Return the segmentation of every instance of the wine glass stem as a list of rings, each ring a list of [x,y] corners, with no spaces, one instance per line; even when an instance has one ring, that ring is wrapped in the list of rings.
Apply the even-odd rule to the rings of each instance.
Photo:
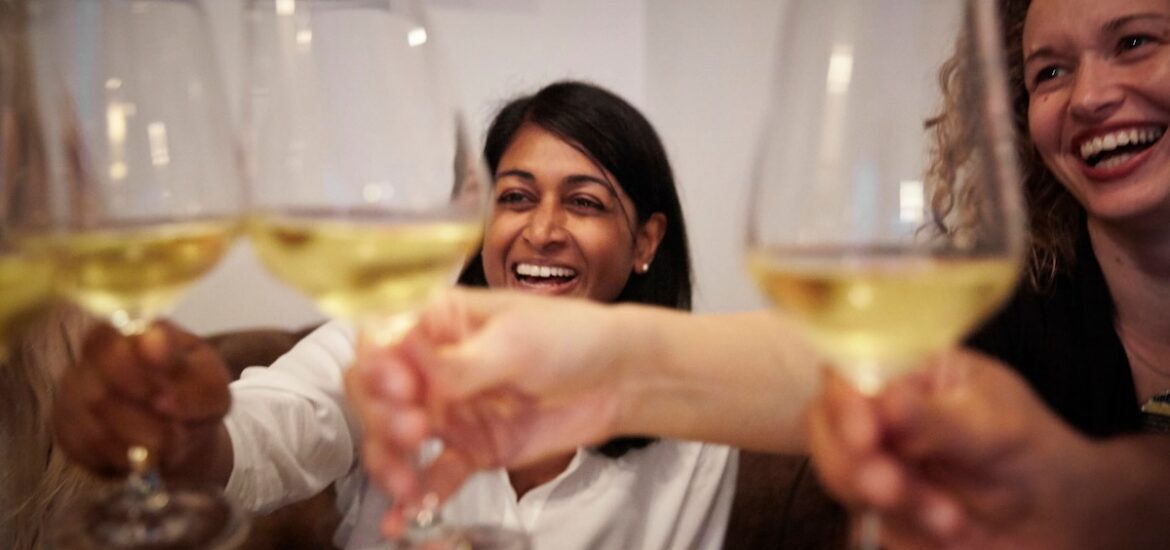
[[[126,310],[120,310],[113,313],[110,317],[110,321],[121,334],[128,337],[139,336],[145,333],[149,328],[153,320],[140,311]]]
[[[150,465],[149,451],[145,447],[135,445],[128,448],[128,456],[131,467],[131,472],[127,481],[127,489],[132,495],[131,499],[139,505],[129,508],[131,519],[136,521],[148,514],[157,512],[166,506],[170,500],[158,470]]]
[[[359,334],[359,348],[370,346],[379,349],[395,345],[417,324],[418,316],[416,311],[405,311],[362,321]],[[411,514],[411,521],[403,540],[414,543],[431,539],[442,526],[439,497],[433,493],[428,492],[422,498],[418,509]],[[421,478],[426,466],[434,457],[435,452],[440,444],[437,440],[432,439],[424,442],[414,462],[417,476]]]
[[[881,516],[877,511],[872,509],[865,509],[861,513],[858,519],[858,533],[857,546],[858,550],[879,550],[880,544]]]
[[[127,481],[128,490],[134,494],[143,505],[148,507],[158,505],[166,498],[160,473],[151,465],[150,452],[146,447],[139,445],[132,445],[127,450],[127,457],[130,468],[130,474]],[[152,321],[147,317],[125,310],[114,313],[111,320],[123,335],[129,337],[140,336],[145,333],[150,326]],[[136,508],[131,511],[139,515],[146,510]]]

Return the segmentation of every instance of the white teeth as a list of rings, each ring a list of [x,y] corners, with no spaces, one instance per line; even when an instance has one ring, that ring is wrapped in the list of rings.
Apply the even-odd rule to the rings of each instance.
[[[552,266],[540,266],[532,264],[521,263],[516,266],[515,271],[518,275],[532,277],[546,278],[553,277],[572,277],[576,275],[575,271],[568,268]]]
[[[1096,155],[1129,145],[1142,145],[1154,142],[1162,136],[1163,132],[1162,128],[1147,128],[1145,129],[1133,129],[1117,131],[1085,141],[1080,145],[1080,153],[1083,159],[1088,159]]]
[[[1110,169],[1120,165],[1134,156],[1132,153],[1127,153],[1105,159],[1096,166],[1102,169]]]

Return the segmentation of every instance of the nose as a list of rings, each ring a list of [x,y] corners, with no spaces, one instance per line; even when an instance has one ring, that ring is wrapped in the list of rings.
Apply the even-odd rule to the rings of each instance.
[[[1117,72],[1113,70],[1106,61],[1091,58],[1081,62],[1076,73],[1069,104],[1070,111],[1076,117],[1091,121],[1098,121],[1107,118],[1124,100],[1124,90],[1119,81]]]
[[[523,238],[537,249],[544,249],[562,244],[567,240],[567,232],[565,226],[565,214],[557,201],[553,200],[543,200],[538,206],[531,211],[523,232]]]

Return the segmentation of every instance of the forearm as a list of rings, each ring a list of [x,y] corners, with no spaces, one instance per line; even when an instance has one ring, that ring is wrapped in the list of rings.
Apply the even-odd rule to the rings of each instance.
[[[689,315],[667,310],[619,306],[615,324],[616,360],[623,396],[617,431],[716,442],[757,450],[777,452],[802,452],[805,448],[802,430],[802,412],[819,387],[818,359],[797,337],[793,329],[767,311],[714,315]]]

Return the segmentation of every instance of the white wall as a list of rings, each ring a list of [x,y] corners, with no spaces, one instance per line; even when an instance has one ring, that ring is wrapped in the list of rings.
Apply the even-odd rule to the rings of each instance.
[[[706,0],[647,0],[647,112],[658,128],[669,152],[684,204],[696,276],[695,309],[699,311],[723,311],[759,308],[764,304],[743,268],[743,239],[749,177],[772,73],[771,68],[782,0],[737,0],[733,2],[713,2]]]
[[[741,236],[748,173],[770,73],[769,69],[781,0],[739,0],[730,3],[705,0],[431,0],[434,27],[445,43],[465,101],[477,126],[482,127],[502,101],[558,78],[582,78],[610,88],[641,108],[658,128],[670,154],[682,195],[696,265],[698,310],[752,309],[762,303],[743,273]],[[175,319],[196,331],[207,332],[257,326],[298,327],[321,318],[307,301],[264,274],[245,242],[236,248],[215,273],[193,290],[176,312]],[[238,90],[243,43],[240,4],[227,0],[208,0],[228,88]]]

